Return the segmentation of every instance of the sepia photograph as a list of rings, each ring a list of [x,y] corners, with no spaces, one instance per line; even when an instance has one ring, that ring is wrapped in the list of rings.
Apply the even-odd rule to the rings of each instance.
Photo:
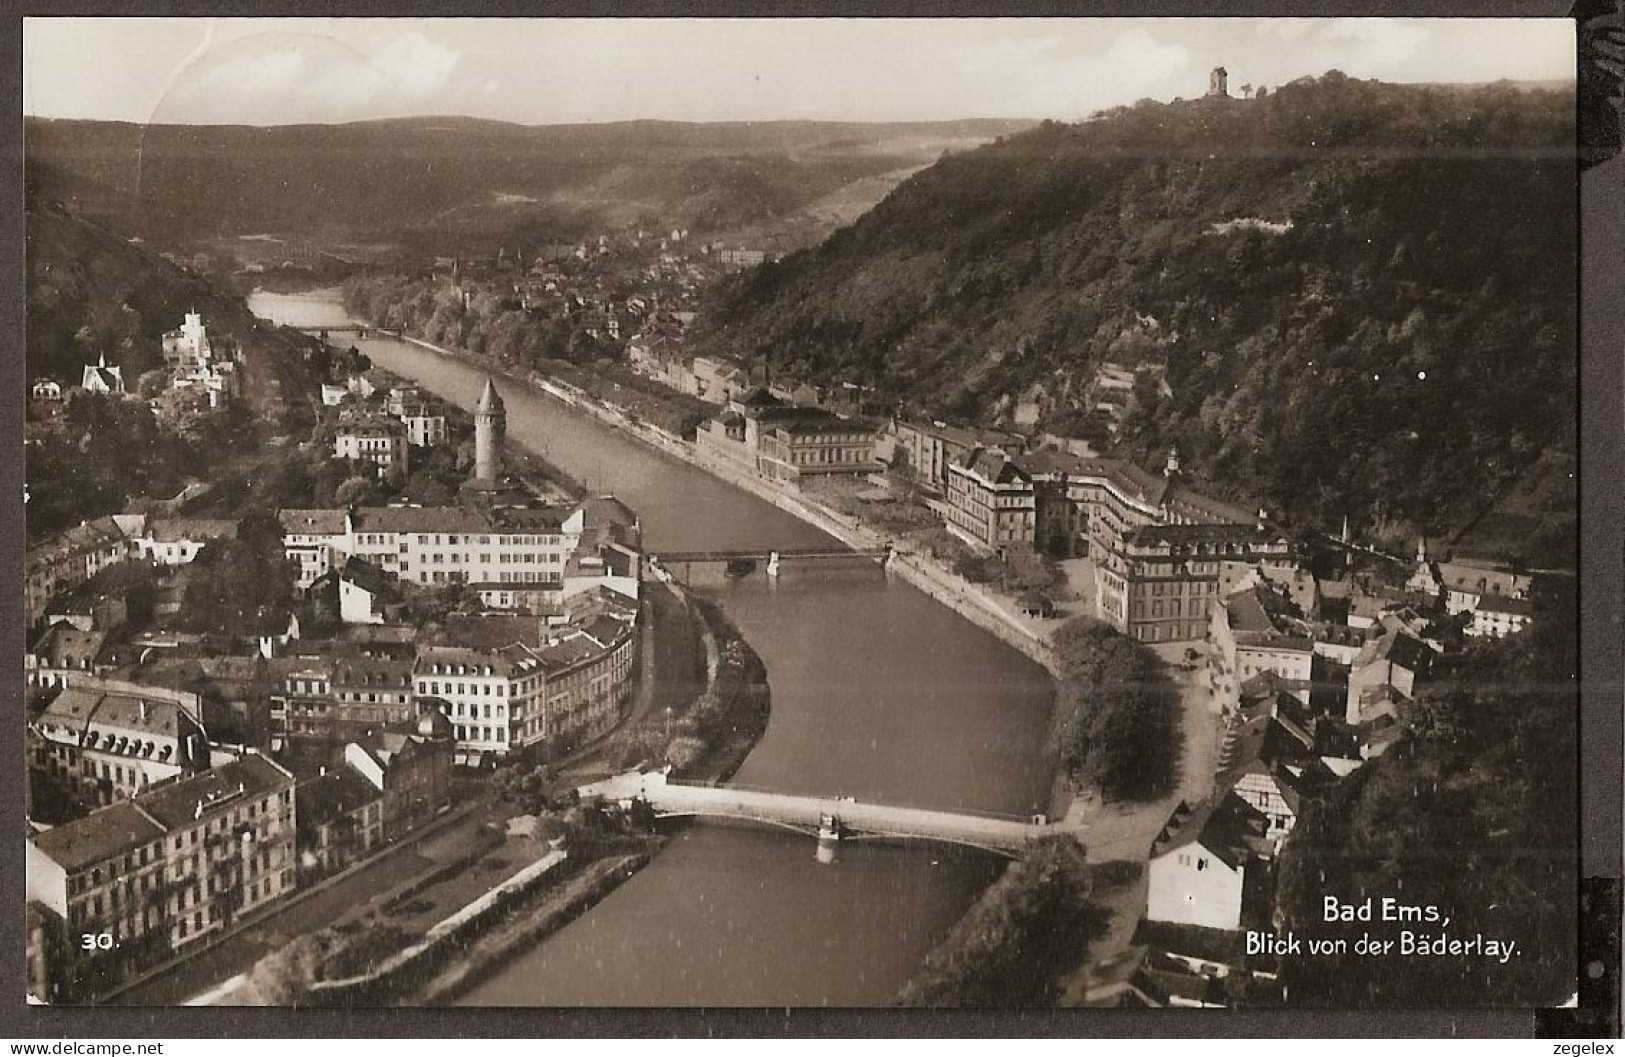
[[[1451,1010],[1556,1008],[1577,1000],[1579,973],[1579,168],[1576,22],[1558,18],[25,18],[22,26],[24,686],[27,1003],[47,1006]]]

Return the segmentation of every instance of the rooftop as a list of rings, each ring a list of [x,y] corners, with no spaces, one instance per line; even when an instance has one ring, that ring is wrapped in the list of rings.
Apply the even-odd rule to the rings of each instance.
[[[267,793],[294,785],[292,775],[261,755],[250,754],[203,773],[153,790],[137,798],[135,802],[159,823],[171,830],[189,825],[196,820],[238,803],[259,798]]]
[[[352,766],[345,764],[328,770],[323,774],[298,785],[295,792],[297,816],[303,829],[305,824],[322,825],[382,798],[382,791]]]
[[[1268,825],[1266,817],[1231,792],[1225,792],[1192,806],[1181,800],[1153,844],[1152,859],[1158,858],[1188,844],[1198,844],[1233,869],[1254,854],[1270,854],[1265,837]]]
[[[69,872],[117,857],[162,838],[167,831],[130,802],[118,802],[72,822],[49,829],[31,838],[35,847]]]

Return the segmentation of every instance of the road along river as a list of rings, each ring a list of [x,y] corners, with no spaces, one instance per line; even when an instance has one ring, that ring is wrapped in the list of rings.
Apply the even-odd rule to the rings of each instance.
[[[681,832],[655,861],[554,937],[506,965],[461,1000],[464,1005],[875,1005],[892,998],[920,961],[1003,865],[993,857],[939,845],[850,844],[833,865],[817,864],[811,839],[762,830],[704,825]],[[769,728],[734,780],[737,784],[796,794],[841,795],[902,805],[1022,814],[1045,810],[1052,770],[1042,751],[1050,694],[1050,679],[1040,666],[868,561],[810,563],[771,582],[761,574],[729,580],[713,567],[694,567],[690,586],[718,600],[767,665],[773,697]],[[743,546],[802,547],[830,543],[830,537],[786,513],[518,382],[499,382],[508,411],[508,436],[599,491],[614,493],[639,511],[650,550],[695,551]],[[479,368],[409,342],[372,338],[354,342],[375,363],[469,409],[485,380]],[[299,327],[349,322],[331,291],[297,295],[254,294],[249,304],[262,318]]]

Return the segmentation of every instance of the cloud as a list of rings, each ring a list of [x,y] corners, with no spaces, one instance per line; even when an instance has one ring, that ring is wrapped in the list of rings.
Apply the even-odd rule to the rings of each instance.
[[[1144,30],[1134,29],[1120,35],[1101,61],[1102,72],[1110,76],[1114,82],[1144,86],[1153,85],[1172,75],[1188,68],[1190,63],[1189,51],[1181,44],[1160,44]]]
[[[1429,28],[1415,21],[1380,18],[1356,18],[1331,21],[1319,35],[1320,41],[1329,46],[1326,51],[1342,57],[1345,64],[1358,67],[1373,66],[1380,67],[1401,65],[1417,55],[1430,37]]]
[[[1145,29],[1135,27],[1117,33],[1103,49],[1087,54],[1054,53],[1010,67],[1022,88],[1009,111],[1013,114],[1074,119],[1098,108],[1129,102],[1159,88],[1181,87],[1173,79],[1191,68],[1191,51],[1181,43],[1160,41]],[[1189,87],[1196,92],[1196,81]]]
[[[455,49],[431,41],[420,33],[413,32],[396,38],[372,56],[373,65],[381,75],[408,96],[418,99],[430,95],[448,83],[462,56]]]
[[[194,82],[203,106],[214,106],[228,98],[245,101],[268,116],[310,118],[343,117],[380,108],[412,109],[401,105],[431,97],[449,83],[462,57],[457,50],[433,42],[417,31],[396,36],[369,53],[329,35],[272,32],[231,41],[233,52],[210,61]]]
[[[201,76],[203,86],[212,90],[254,95],[285,92],[296,87],[303,81],[306,70],[305,49],[297,44],[288,44],[267,51],[235,55],[209,67]]]

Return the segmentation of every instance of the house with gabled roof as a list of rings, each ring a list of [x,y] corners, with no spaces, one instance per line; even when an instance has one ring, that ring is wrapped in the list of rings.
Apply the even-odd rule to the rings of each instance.
[[[1221,752],[1215,787],[1232,792],[1264,816],[1268,823],[1265,835],[1278,846],[1291,831],[1301,813],[1305,799],[1328,789],[1337,778],[1318,757],[1311,734],[1280,713],[1263,712],[1249,717],[1237,715],[1227,727]]]
[[[1525,599],[1504,597],[1496,594],[1487,594],[1480,597],[1473,612],[1473,619],[1467,630],[1468,634],[1479,637],[1499,638],[1518,632],[1533,622],[1533,604]]]
[[[88,392],[112,395],[123,395],[126,391],[121,366],[107,365],[105,354],[101,354],[96,365],[87,365],[83,368],[81,388]]]
[[[1276,850],[1268,835],[1269,820],[1232,790],[1224,790],[1195,805],[1181,801],[1152,844],[1148,866],[1147,920],[1226,930],[1240,930],[1267,919],[1273,879],[1270,861]]]
[[[1436,653],[1430,646],[1406,630],[1397,628],[1388,630],[1366,643],[1351,665],[1345,721],[1353,726],[1369,723],[1380,714],[1398,717],[1399,701],[1413,698],[1418,678],[1429,673]]]

